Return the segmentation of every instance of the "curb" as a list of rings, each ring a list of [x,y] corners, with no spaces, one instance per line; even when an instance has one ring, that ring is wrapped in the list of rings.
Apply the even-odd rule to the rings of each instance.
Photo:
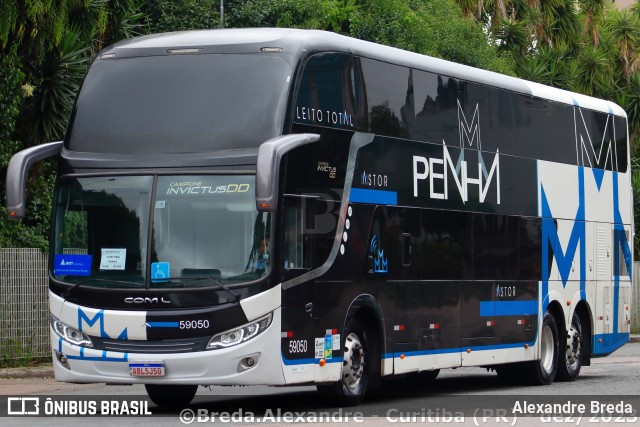
[[[52,365],[47,365],[43,366],[36,367],[14,368],[10,368],[0,369],[0,379],[14,379],[37,378],[54,378],[54,374],[53,370]]]

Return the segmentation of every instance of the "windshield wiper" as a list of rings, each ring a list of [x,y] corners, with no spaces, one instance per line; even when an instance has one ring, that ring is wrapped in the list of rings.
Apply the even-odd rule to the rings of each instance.
[[[187,280],[209,280],[222,289],[226,291],[234,297],[235,301],[240,301],[241,295],[237,292],[233,290],[228,286],[211,276],[188,276],[184,277],[173,277],[162,279],[156,279],[151,281],[155,283],[170,282],[175,282],[182,285],[182,281]]]
[[[116,280],[106,279],[92,278],[83,281],[74,285],[66,291],[64,295],[64,299],[68,299],[68,298],[75,290],[81,286],[87,285],[92,282],[102,282],[115,283],[124,284],[135,285],[135,287],[140,287],[144,288],[144,284],[136,282],[128,281]]]

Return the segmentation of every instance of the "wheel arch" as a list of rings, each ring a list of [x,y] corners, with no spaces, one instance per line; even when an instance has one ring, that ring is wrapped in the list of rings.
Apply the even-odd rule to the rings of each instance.
[[[559,331],[566,329],[565,315],[564,310],[561,304],[558,300],[553,300],[548,303],[547,309],[553,316]],[[544,317],[544,312],[543,315]]]

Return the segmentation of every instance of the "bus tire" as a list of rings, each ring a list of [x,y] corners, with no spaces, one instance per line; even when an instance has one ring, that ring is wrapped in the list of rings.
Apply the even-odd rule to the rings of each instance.
[[[583,343],[582,328],[581,320],[578,314],[574,312],[572,317],[571,324],[567,329],[566,334],[566,339],[561,341],[558,362],[558,368],[556,376],[556,380],[563,381],[572,381],[576,379],[580,372],[582,364]]]
[[[558,335],[558,328],[554,317],[551,313],[547,311],[544,316],[540,338],[540,360],[529,363],[529,382],[533,385],[548,385],[552,383],[556,375],[558,367],[559,344]]]
[[[151,401],[158,406],[162,408],[184,408],[191,402],[197,391],[198,385],[171,385],[145,384],[146,391]]]
[[[366,392],[371,373],[370,351],[367,331],[361,321],[356,319],[352,319],[347,326],[343,346],[343,360],[340,380],[333,384],[325,386],[321,385],[317,387],[319,392],[323,394],[329,394],[334,402],[331,402],[341,406],[356,406],[361,402]]]

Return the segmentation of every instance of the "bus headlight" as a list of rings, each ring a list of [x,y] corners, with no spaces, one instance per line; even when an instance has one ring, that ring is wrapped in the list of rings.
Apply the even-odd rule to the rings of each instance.
[[[240,344],[253,338],[261,333],[268,328],[272,320],[272,314],[270,314],[245,325],[239,327],[216,335],[210,340],[207,346],[207,350],[226,348]]]
[[[51,322],[53,329],[59,337],[68,342],[74,345],[86,347],[93,347],[92,341],[89,336],[82,332],[65,324],[56,318],[51,315]]]

